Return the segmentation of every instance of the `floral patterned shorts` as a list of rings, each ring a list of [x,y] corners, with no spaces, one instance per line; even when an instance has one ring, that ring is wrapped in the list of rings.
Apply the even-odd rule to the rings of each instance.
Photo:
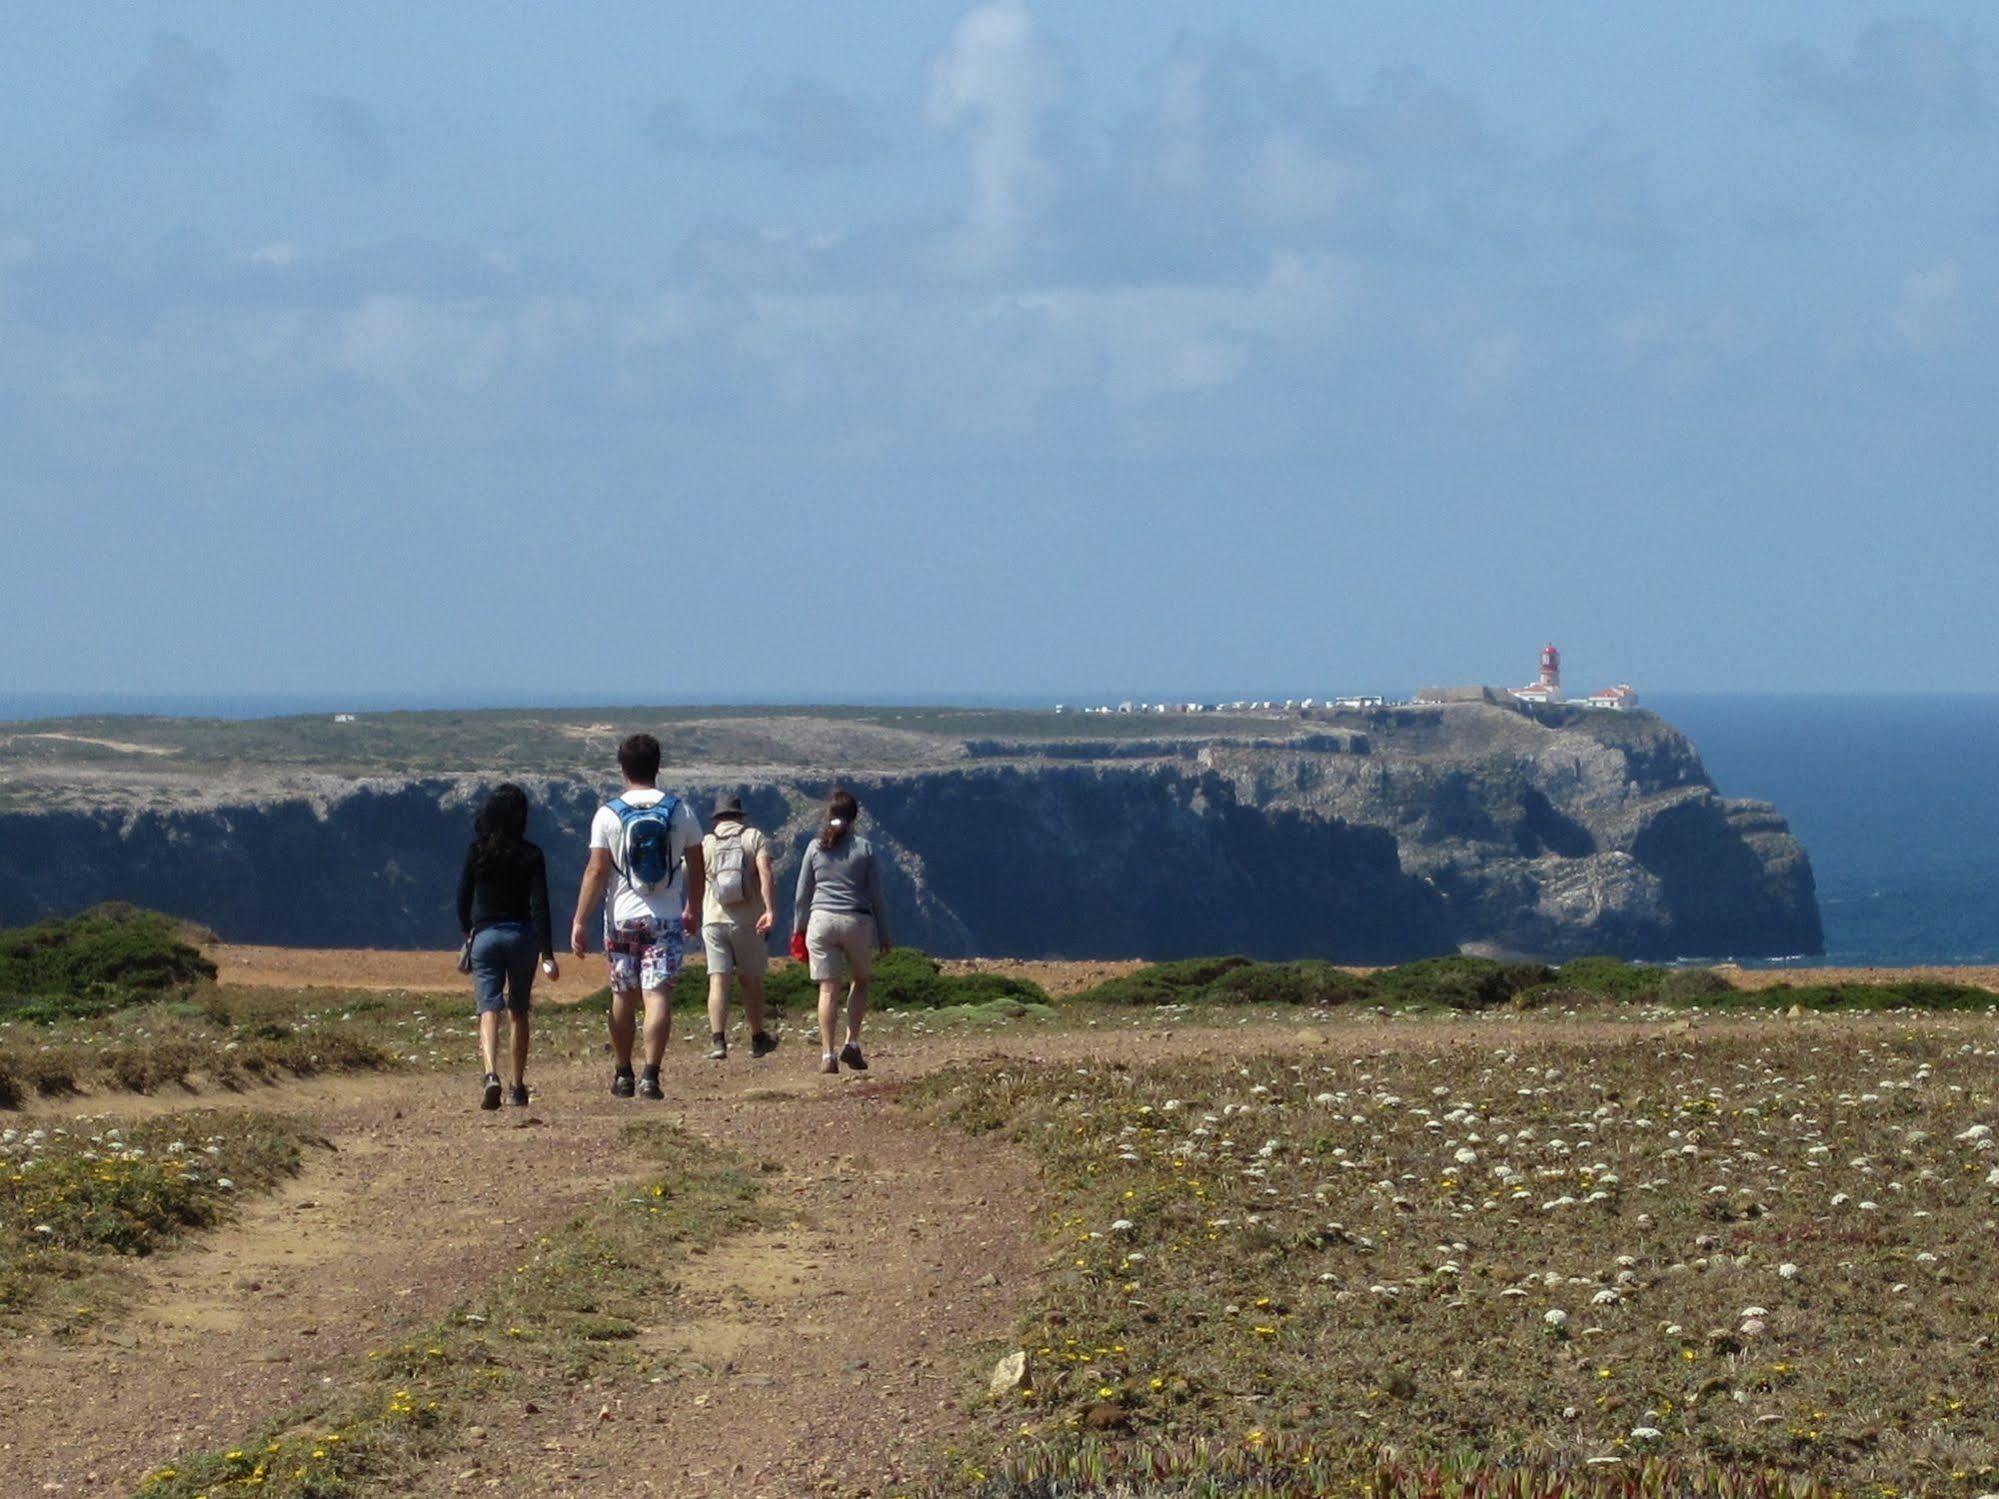
[[[612,988],[622,991],[638,989],[661,990],[671,988],[683,965],[686,941],[681,922],[642,918],[618,922],[605,933],[605,949],[610,964]]]

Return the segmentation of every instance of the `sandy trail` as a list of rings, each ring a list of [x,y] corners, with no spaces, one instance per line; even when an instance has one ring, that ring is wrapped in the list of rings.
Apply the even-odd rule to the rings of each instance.
[[[620,1492],[788,1494],[828,1476],[861,1487],[898,1468],[944,1419],[939,1403],[962,1389],[961,1347],[1005,1332],[1033,1261],[1032,1181],[1001,1147],[924,1129],[889,1103],[895,1078],[993,1047],[985,1038],[902,1040],[884,1032],[874,1072],[823,1079],[796,1035],[769,1061],[708,1064],[676,1044],[662,1106],[610,1098],[603,1063],[554,1065],[532,1075],[537,1099],[529,1111],[478,1112],[470,1072],[324,1080],[197,1099],[93,1097],[34,1109],[37,1122],[192,1107],[274,1109],[311,1120],[334,1148],[312,1151],[298,1180],[247,1205],[236,1222],[140,1265],[135,1303],[71,1344],[34,1336],[9,1344],[0,1371],[0,1494],[124,1492],[163,1461],[243,1439],[268,1419],[359,1374],[369,1351],[421,1327],[514,1264],[529,1241],[644,1169],[617,1150],[617,1133],[634,1118],[661,1117],[779,1167],[768,1200],[789,1219],[783,1233],[736,1239],[689,1257],[648,1336],[684,1360],[686,1378],[649,1388],[601,1421],[588,1391],[545,1390],[538,1419],[514,1405],[491,1413],[489,1450],[452,1452],[412,1493],[486,1491],[497,1462],[503,1492],[562,1491],[572,1474],[626,1473]],[[1040,1054],[1135,1053],[1239,1045],[1237,1034],[1083,1033],[1008,1036],[1007,1049]],[[838,1394],[871,1412],[865,1431],[834,1425]]]
[[[1115,1025],[922,1038],[883,1028],[871,1073],[823,1079],[796,1030],[773,1059],[712,1064],[676,1042],[663,1106],[610,1098],[602,1061],[543,1067],[531,1110],[480,1114],[465,1072],[322,1080],[196,1100],[198,1107],[275,1109],[309,1118],[331,1141],[283,1191],[248,1204],[237,1222],[142,1265],[136,1304],[72,1346],[32,1337],[8,1344],[0,1370],[0,1494],[125,1492],[157,1463],[238,1440],[307,1396],[335,1392],[366,1368],[366,1353],[420,1328],[513,1265],[527,1242],[642,1170],[615,1148],[619,1129],[637,1117],[661,1117],[780,1169],[766,1179],[783,1227],[690,1249],[662,1287],[656,1321],[643,1334],[671,1372],[640,1387],[511,1389],[476,1419],[484,1431],[443,1453],[404,1492],[423,1494],[609,1492],[671,1495],[879,1493],[952,1429],[952,1412],[1017,1317],[1039,1259],[1033,1173],[1001,1143],[926,1129],[892,1102],[896,1082],[960,1059],[1120,1063],[1291,1047],[1320,1059],[1406,1047],[1651,1043],[1823,1023],[1907,1030],[1908,1019],[1826,1021],[1755,1017],[1692,1025],[1488,1016],[1477,1020],[1387,1021],[1352,1015],[1328,1024]],[[37,1118],[142,1112],[146,1102],[104,1096],[36,1109]],[[1975,1016],[1926,1023],[1977,1030]]]
[[[227,985],[287,988],[329,987],[374,990],[465,991],[469,981],[455,970],[456,952],[371,949],[304,949],[219,943],[205,949],[218,968],[218,982]],[[1059,998],[1144,966],[1139,960],[1043,961],[1008,959],[964,959],[944,962],[947,973],[999,972],[1033,980]],[[600,954],[581,960],[561,954],[561,978],[553,983],[537,979],[536,997],[564,1002],[582,998],[603,986],[607,975]],[[776,958],[773,969],[787,967],[790,959]],[[698,942],[689,957],[698,965]]]

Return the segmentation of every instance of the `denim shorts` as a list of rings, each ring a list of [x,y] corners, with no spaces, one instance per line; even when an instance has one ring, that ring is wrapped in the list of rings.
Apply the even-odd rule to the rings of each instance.
[[[535,931],[529,923],[499,923],[482,928],[472,937],[471,970],[475,993],[475,1009],[478,1014],[497,1013],[503,1009],[523,1014],[528,1011],[539,954]]]

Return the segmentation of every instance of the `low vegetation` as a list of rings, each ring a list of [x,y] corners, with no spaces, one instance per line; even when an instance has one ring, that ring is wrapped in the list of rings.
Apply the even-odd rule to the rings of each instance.
[[[191,942],[183,925],[169,917],[130,906],[114,904],[96,907],[74,917],[0,931],[0,1014],[30,1019],[58,1019],[100,1014],[137,1003],[182,995],[216,978],[216,969]]]
[[[134,1006],[94,1017],[50,1022],[0,1018],[0,1109],[20,1107],[38,1097],[62,1097],[95,1090],[149,1094],[175,1087],[194,1094],[202,1086],[237,1089],[286,1077],[381,1069],[465,1056],[463,1041],[442,1035],[455,1019],[469,1032],[462,998],[317,990],[300,993],[262,989],[207,988],[188,1000]]]
[[[877,960],[870,987],[872,1007],[887,1010],[990,1009],[996,1015],[1011,1006],[1046,1007],[1050,998],[1038,984],[1012,976],[993,973],[946,975],[937,960],[916,949],[898,948]],[[809,1015],[816,1009],[818,989],[803,964],[788,963],[772,967],[766,979],[767,1000],[781,1011]],[[675,1010],[702,1010],[706,1005],[707,975],[704,967],[696,965],[681,970],[672,993]],[[603,1013],[608,1007],[611,992],[606,986],[580,1002],[592,1012]]]
[[[1975,986],[1920,980],[1859,984],[1781,984],[1759,989],[1739,988],[1716,970],[1640,964],[1600,957],[1574,959],[1557,966],[1450,955],[1364,973],[1316,961],[1269,963],[1238,957],[1201,958],[1151,965],[1072,995],[1069,1003],[1132,1006],[1286,1005],[1325,1008],[1358,1004],[1402,1011],[1621,1005],[1668,1008],[1802,1009],[1810,1011],[1987,1010],[1999,1004],[1999,995]]]
[[[61,1125],[0,1129],[0,1330],[55,1318],[59,1326],[89,1320],[95,1300],[82,1287],[102,1279],[107,1263],[117,1257],[147,1255],[187,1230],[209,1227],[227,1216],[235,1202],[299,1171],[302,1151],[317,1138],[298,1122],[257,1112],[167,1115],[142,1121],[74,1120]]]
[[[1355,1057],[1310,1050],[1146,1067],[1021,1065],[954,1070],[911,1089],[916,1105],[961,1129],[1002,1132],[1039,1156],[1053,1201],[1047,1277],[1022,1332],[1026,1378],[984,1404],[975,1435],[952,1456],[936,1491],[998,1499],[1346,1493],[1394,1496],[1981,1494],[1999,1487],[1999,1362],[1990,1331],[1999,1318],[1999,1050],[1954,1020],[1916,1021],[1900,1027],[1775,1027],[1714,1039],[1635,1032],[1599,1044],[1481,1042],[1458,1031]]]
[[[409,1492],[404,1480],[450,1444],[496,1393],[528,1382],[579,1381],[621,1371],[644,1373],[651,1354],[638,1332],[659,1315],[662,1288],[690,1241],[706,1245],[759,1223],[759,1170],[665,1124],[648,1122],[627,1129],[624,1142],[652,1171],[633,1187],[539,1240],[512,1275],[421,1333],[371,1358],[365,1377],[334,1399],[291,1410],[229,1449],[174,1461],[155,1470],[140,1490],[152,1499],[181,1499],[238,1493],[308,1499],[362,1492]]]

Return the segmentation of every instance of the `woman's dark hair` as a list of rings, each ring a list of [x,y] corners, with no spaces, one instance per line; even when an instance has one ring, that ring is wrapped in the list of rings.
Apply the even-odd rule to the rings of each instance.
[[[524,842],[529,806],[526,792],[514,783],[503,783],[494,789],[475,817],[475,866],[482,873],[500,869],[517,854]]]
[[[852,794],[843,788],[835,788],[828,797],[822,829],[819,835],[819,846],[824,850],[830,851],[852,832],[859,809],[858,803]]]

